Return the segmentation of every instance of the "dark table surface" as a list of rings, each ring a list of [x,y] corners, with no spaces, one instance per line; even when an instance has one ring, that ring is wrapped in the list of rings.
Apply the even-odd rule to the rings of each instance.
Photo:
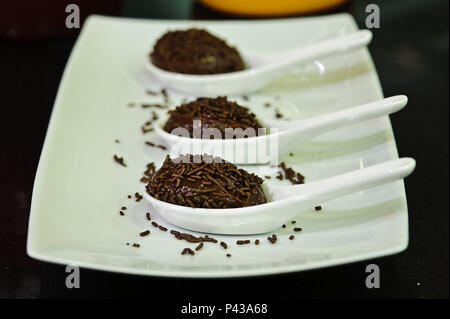
[[[211,280],[171,279],[127,275],[82,269],[82,284],[80,289],[67,289],[65,285],[65,267],[34,260],[27,256],[25,248],[33,182],[52,107],[61,76],[75,39],[56,39],[37,42],[0,42],[0,117],[1,121],[0,184],[0,298],[141,297],[182,299],[189,295],[201,298],[221,298],[226,301],[231,291],[235,298],[279,299],[314,298],[427,298],[448,297],[449,290],[448,245],[449,240],[448,225],[448,146],[449,129],[448,122],[449,103],[448,95],[448,1],[409,1],[354,1],[339,9],[352,13],[360,26],[364,29],[365,7],[368,3],[378,3],[381,9],[381,29],[375,30],[370,49],[386,96],[402,93],[410,96],[407,110],[391,117],[400,156],[413,156],[417,161],[417,170],[406,181],[409,211],[410,244],[405,252],[384,258],[311,271],[255,278]],[[381,289],[367,289],[365,285],[365,268],[368,263],[376,263],[381,269]],[[196,6],[189,15],[194,18],[228,18]],[[158,10],[158,17],[166,19],[165,10]]]

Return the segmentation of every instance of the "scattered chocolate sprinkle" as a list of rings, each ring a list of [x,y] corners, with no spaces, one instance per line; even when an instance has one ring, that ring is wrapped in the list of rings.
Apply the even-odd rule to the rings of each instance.
[[[283,115],[278,111],[280,110],[276,109],[276,113],[275,114],[276,118],[283,118]]]
[[[125,167],[127,166],[124,162],[124,161],[123,157],[118,157],[118,156],[114,154],[114,157],[113,157],[116,162],[121,165]]]
[[[120,140],[116,139],[115,138],[115,143],[120,143]]]
[[[294,235],[290,235],[289,238],[291,240],[293,240],[295,236]]]
[[[259,239],[256,239],[255,241],[255,245],[259,245],[259,241],[260,243]]]
[[[275,244],[276,240],[277,242],[277,237],[274,233],[271,237],[267,237],[268,241],[272,243],[273,244]]]
[[[292,184],[303,184],[305,179],[305,177],[301,174],[297,172],[295,172],[292,168],[285,166],[287,165],[283,162],[281,162],[279,166],[283,170],[284,174],[284,177],[289,180]]]
[[[132,243],[134,244],[131,246],[138,248],[140,247],[140,245],[136,243]]]
[[[293,157],[291,156],[295,155],[291,152],[290,154],[289,152],[289,156]]]
[[[283,180],[283,176],[281,172],[278,172],[278,175],[276,177],[277,179],[282,180]]]
[[[294,219],[292,222],[291,220],[291,224],[296,224],[296,221]]]
[[[266,179],[271,179],[271,176],[265,176]]]
[[[121,207],[122,210],[126,210],[128,208],[124,206]]]
[[[156,103],[145,103],[141,104],[142,109],[143,108],[147,108],[152,107],[163,109],[167,108],[167,105],[160,104]]]
[[[151,219],[151,217],[149,212],[147,212],[146,214],[146,218],[149,222]]]
[[[249,101],[249,97],[246,95],[242,95],[242,99],[246,101]]]
[[[227,257],[231,257],[231,254],[227,253],[226,255]]]
[[[286,225],[284,224],[283,223],[282,228],[286,228]]]
[[[145,144],[146,144],[153,147],[157,147],[163,150],[167,150],[167,148],[163,145],[158,145],[152,142],[148,141],[146,141]]]
[[[294,228],[294,230],[295,232],[302,231],[302,228],[298,227]]]
[[[221,246],[225,249],[227,249],[227,244],[225,242],[221,241],[220,243],[220,247]]]
[[[121,211],[118,213],[122,216],[126,215]]]
[[[315,210],[318,211],[322,210],[322,206],[315,206]]]
[[[146,128],[145,126],[141,126],[141,130],[143,134],[145,134],[154,130],[154,129],[150,127],[151,128]]]
[[[143,199],[143,196],[138,193],[137,191],[135,194],[135,196],[136,200],[134,201],[138,202]]]
[[[204,245],[204,243],[202,242],[194,249],[197,251],[199,251]]]
[[[188,248],[184,248],[181,254],[184,255],[187,253],[189,253],[191,255],[195,255],[195,253],[192,249]]]
[[[158,225],[158,228],[163,231],[167,231],[167,228],[160,225]]]
[[[271,105],[271,103],[267,102],[265,103],[264,104],[265,107],[270,107]]]
[[[133,197],[130,195],[126,196],[130,199]]]
[[[138,235],[140,235],[142,237],[146,236],[150,234],[150,230],[147,230],[142,232]]]
[[[249,244],[250,242],[250,240],[237,240],[236,244],[240,245]]]
[[[154,221],[150,223],[152,224],[152,227],[153,225],[156,229],[159,225],[155,222]]]
[[[161,93],[163,96],[165,102],[168,103],[169,99],[168,94],[166,89],[162,89],[161,92]]]

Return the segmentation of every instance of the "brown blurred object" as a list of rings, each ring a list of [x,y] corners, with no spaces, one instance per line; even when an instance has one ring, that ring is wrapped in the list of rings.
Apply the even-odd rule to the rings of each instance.
[[[75,4],[79,6],[80,12],[80,26],[87,17],[92,14],[116,14],[120,11],[121,0],[44,0],[34,1],[12,0],[2,0],[0,3],[0,39],[19,40],[25,40],[25,41],[59,37],[72,36],[77,35],[80,29],[71,29],[67,28],[65,22],[67,16],[71,13],[66,13],[66,6],[70,4]]]
[[[276,0],[278,1],[270,0],[197,0],[198,2],[207,7],[216,11],[237,16],[250,17],[278,17],[298,15],[306,15],[319,12],[327,11],[343,5],[350,0]]]

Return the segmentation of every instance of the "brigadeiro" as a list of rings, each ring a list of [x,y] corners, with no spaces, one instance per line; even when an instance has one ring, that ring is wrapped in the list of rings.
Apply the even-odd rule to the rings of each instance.
[[[186,30],[169,31],[159,38],[153,48],[150,58],[153,64],[162,69],[169,71],[187,74],[215,74],[226,73],[243,70],[245,65],[237,49],[230,46],[223,40],[211,34],[207,30],[193,28]]]
[[[226,128],[240,128],[244,131],[249,128],[254,129],[254,136],[259,134],[258,128],[264,128],[256,118],[255,114],[251,113],[248,108],[241,106],[234,102],[228,101],[226,97],[218,97],[214,98],[200,97],[194,101],[180,105],[174,110],[168,111],[169,118],[163,127],[165,131],[171,133],[173,129],[180,128],[186,129],[189,133],[191,138],[193,138],[193,130],[194,120],[201,120],[201,134],[203,135],[208,128],[215,128],[219,130],[222,138],[227,138],[225,131]],[[240,134],[236,134],[238,138]],[[199,138],[202,136],[195,136]],[[228,138],[235,138],[231,136]]]
[[[242,169],[237,168],[236,166],[219,158],[204,154],[205,155],[183,155],[174,159],[167,156],[162,166],[153,176],[146,187],[149,194],[155,198],[169,203],[196,208],[231,208],[244,207],[262,204],[267,202],[264,192],[261,186],[263,182],[261,178]]]

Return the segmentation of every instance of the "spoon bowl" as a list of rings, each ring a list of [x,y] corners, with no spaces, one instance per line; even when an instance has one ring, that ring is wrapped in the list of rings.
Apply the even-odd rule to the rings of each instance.
[[[393,182],[403,178],[411,174],[415,167],[415,160],[411,158],[401,158],[318,181],[300,185],[286,186],[274,185],[270,183],[264,184],[266,196],[270,202],[264,204],[240,208],[215,209],[199,208],[194,208],[172,204],[154,198],[144,190],[144,196],[152,205],[155,211],[171,223],[185,229],[206,233],[242,235],[265,233],[272,231],[296,216],[300,213],[325,202],[348,194]]]
[[[263,164],[268,162],[276,164],[279,156],[316,136],[344,126],[384,116],[401,110],[407,104],[408,98],[402,94],[377,101],[308,119],[292,121],[266,120],[261,121],[264,126],[269,129],[268,134],[246,138],[228,139],[215,139],[193,138],[167,133],[163,128],[167,118],[163,117],[155,124],[155,131],[164,144],[169,147],[171,158],[183,154],[209,154],[220,157],[229,162],[240,164]]]
[[[368,30],[360,30],[291,50],[274,54],[268,54],[242,53],[243,58],[249,68],[241,71],[220,74],[206,75],[197,75],[177,73],[164,70],[157,67],[148,60],[146,64],[147,70],[164,86],[182,92],[197,95],[226,95],[247,93],[255,91],[263,87],[285,73],[289,72],[295,65],[341,52],[359,48],[368,44],[372,38],[372,33]]]

